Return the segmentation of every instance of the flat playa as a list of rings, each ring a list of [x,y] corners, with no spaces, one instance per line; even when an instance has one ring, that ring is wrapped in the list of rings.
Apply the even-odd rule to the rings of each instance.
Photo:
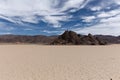
[[[100,46],[51,46],[33,45],[0,45],[0,80],[108,80],[112,79],[113,80],[120,80],[120,45],[116,45]]]

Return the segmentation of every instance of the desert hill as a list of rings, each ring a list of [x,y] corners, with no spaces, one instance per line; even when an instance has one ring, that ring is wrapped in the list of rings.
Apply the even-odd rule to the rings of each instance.
[[[103,35],[91,35],[93,34],[84,35],[78,34],[72,31],[65,31],[63,34],[54,36],[46,36],[42,35],[30,36],[24,35],[26,36],[22,35],[0,35],[0,43],[12,43],[19,44],[24,43],[37,44],[52,45],[99,45],[114,44],[120,44],[120,36],[115,37],[117,36]]]

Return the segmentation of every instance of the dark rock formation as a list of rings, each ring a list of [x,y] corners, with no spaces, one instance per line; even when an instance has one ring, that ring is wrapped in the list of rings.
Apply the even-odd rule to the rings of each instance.
[[[0,43],[13,43],[17,44],[26,43],[34,44],[38,44],[51,45],[49,44],[56,45],[98,45],[113,44],[120,44],[120,36],[116,36],[104,35],[91,35],[93,34],[84,35],[78,34],[72,31],[65,31],[62,35],[58,36],[57,35],[55,36],[46,36],[40,35],[32,36],[16,35],[0,35]]]
[[[56,45],[60,45],[73,44],[78,44],[79,43],[79,39],[78,35],[74,32],[70,31],[65,31],[62,35],[58,36],[59,37],[55,39],[51,44]]]
[[[61,35],[57,37],[59,38],[57,38],[50,44],[55,45],[103,45],[107,44],[105,41],[101,40],[97,37],[96,37],[91,34],[86,35],[88,36],[84,35],[81,35],[76,33],[72,31],[66,31]]]

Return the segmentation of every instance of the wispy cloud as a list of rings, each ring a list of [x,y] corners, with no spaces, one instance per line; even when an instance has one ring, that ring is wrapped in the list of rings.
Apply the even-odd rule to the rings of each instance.
[[[86,17],[82,17],[84,23],[85,22],[93,22],[91,21],[97,18],[94,16],[84,16]]]
[[[28,25],[25,23],[35,24],[39,24],[40,27],[43,27],[41,23],[40,25],[40,22],[43,22],[45,27],[45,29],[41,28],[41,32],[44,31],[47,33],[48,31],[50,34],[51,28],[49,31],[49,28],[46,28],[46,25],[51,25],[49,26],[56,30],[55,28],[57,28],[61,29],[57,31],[51,30],[55,33],[59,33],[59,31],[62,31],[62,28],[69,27],[71,28],[69,29],[73,29],[80,33],[84,33],[107,34],[117,35],[120,31],[119,25],[120,17],[119,18],[120,12],[120,0],[0,0],[0,19],[3,19],[15,24],[21,25],[26,27],[26,25],[28,26],[32,26],[32,30],[33,31],[35,30],[32,25]],[[0,23],[0,29],[11,30],[16,26],[10,26],[3,21],[1,25]],[[30,32],[31,28],[28,28],[28,32],[29,30]],[[11,29],[8,28],[12,27],[11,28]],[[97,20],[97,24],[96,22]],[[91,25],[88,25],[89,24]]]
[[[104,13],[102,12],[99,14],[98,15],[96,18],[100,18],[100,22],[99,23],[92,26],[82,28],[74,29],[76,32],[84,34],[92,33],[93,34],[99,34],[108,35],[112,35],[119,36],[120,34],[120,16],[119,9],[114,9],[116,10],[113,10],[109,12]],[[87,20],[88,17],[89,20],[89,18],[88,16],[85,20]]]
[[[70,16],[66,15],[63,14],[67,14],[63,12],[71,8],[80,8],[85,2],[85,0],[18,0],[20,1],[16,0],[0,0],[0,14],[1,18],[7,19],[8,20],[12,22],[16,22],[16,21],[16,19],[13,18],[15,17],[19,17],[19,20],[17,20],[17,21],[29,22],[32,23],[37,23],[41,20],[46,21],[50,24],[53,24],[54,27],[59,27],[62,25],[58,22],[63,21],[69,19],[69,17]],[[60,16],[52,16],[54,15],[62,15]],[[39,18],[35,16],[43,16],[41,17]],[[4,18],[3,16],[4,14]]]

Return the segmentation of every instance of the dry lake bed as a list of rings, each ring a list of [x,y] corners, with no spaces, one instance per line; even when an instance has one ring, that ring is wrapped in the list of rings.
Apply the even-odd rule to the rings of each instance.
[[[120,80],[120,45],[116,45],[98,46],[52,46],[34,45],[0,45],[0,80],[112,80]]]

